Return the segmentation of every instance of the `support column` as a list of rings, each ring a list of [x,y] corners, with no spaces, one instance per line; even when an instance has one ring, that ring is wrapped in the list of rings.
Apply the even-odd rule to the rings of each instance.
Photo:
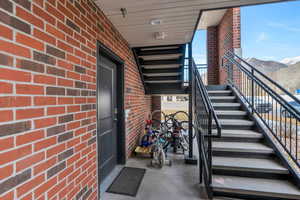
[[[233,35],[232,33],[233,47],[234,53],[239,56],[242,57],[241,38],[241,31],[240,12],[240,8],[233,8],[232,11],[233,12],[232,17],[232,22],[233,20],[232,27],[233,31],[232,29]],[[236,66],[233,66],[233,77],[237,85],[241,86],[241,74],[239,70],[238,70]]]
[[[208,85],[217,84],[227,84],[227,71],[222,66],[222,60],[223,56],[228,52],[226,51],[232,51],[238,55],[242,56],[240,26],[241,28],[240,19],[240,8],[229,8],[226,12],[220,22],[217,26],[207,27],[207,53],[208,75]],[[233,67],[233,78],[238,81],[239,75]]]
[[[218,59],[219,61],[218,48],[218,28],[217,26],[207,27],[207,67],[208,65],[207,77],[208,85],[214,85],[218,84],[219,80],[219,76],[218,78],[219,72],[219,64]]]
[[[151,105],[152,103],[151,112],[152,112],[156,110],[160,110],[161,112],[161,96],[152,96],[151,99]],[[156,114],[151,118],[161,121],[161,117],[160,113],[156,113],[158,114]]]
[[[192,84],[193,86],[192,66],[193,62],[192,51],[192,43],[189,43],[188,46],[189,64],[189,110],[188,108],[189,114],[189,151],[188,155],[185,155],[185,163],[188,164],[192,164],[197,165],[197,158],[194,156],[193,151],[193,89]]]

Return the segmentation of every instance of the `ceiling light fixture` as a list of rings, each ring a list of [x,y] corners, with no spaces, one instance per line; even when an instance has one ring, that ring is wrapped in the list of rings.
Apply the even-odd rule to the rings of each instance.
[[[155,32],[154,34],[154,38],[157,40],[161,40],[165,39],[166,35],[167,36],[165,32]]]
[[[125,8],[121,8],[120,10],[122,14],[123,18],[125,18],[127,14],[127,9]]]
[[[160,19],[152,19],[151,21],[150,19],[150,24],[153,25],[158,25],[162,24],[162,20]]]

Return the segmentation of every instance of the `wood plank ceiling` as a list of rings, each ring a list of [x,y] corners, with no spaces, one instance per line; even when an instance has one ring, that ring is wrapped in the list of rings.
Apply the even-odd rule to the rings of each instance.
[[[281,1],[279,0],[95,0],[95,3],[99,6],[129,43],[132,47],[153,46],[159,45],[180,44],[187,43],[191,41],[195,27],[197,26],[198,18],[201,10],[224,8],[246,5],[268,3]],[[165,38],[160,40],[155,38],[155,34],[159,32],[165,34]],[[156,25],[152,25],[151,20],[160,20],[162,24]],[[125,8],[127,12],[124,18],[120,8]],[[203,24],[208,24],[207,22],[203,22]],[[211,18],[206,16],[207,19]],[[211,17],[215,17],[212,14]]]

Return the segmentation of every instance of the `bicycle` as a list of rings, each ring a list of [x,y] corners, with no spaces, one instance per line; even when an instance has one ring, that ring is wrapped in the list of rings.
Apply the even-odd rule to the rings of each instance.
[[[165,115],[166,121],[165,119],[166,126],[170,129],[173,134],[172,137],[173,139],[172,144],[173,148],[173,152],[176,153],[179,148],[182,149],[184,155],[185,151],[188,151],[189,143],[189,120],[188,122],[189,117],[188,113],[187,113],[183,111],[177,111],[177,112],[169,114],[170,115]],[[194,131],[193,134],[192,139],[196,138],[196,134]]]
[[[155,140],[152,147],[153,158],[150,163],[151,166],[157,166],[160,168],[161,168],[165,165],[173,166],[171,160],[167,160],[166,158],[166,154],[164,149],[164,145],[166,141],[165,142],[165,138],[161,137],[164,135],[156,131],[155,138]]]

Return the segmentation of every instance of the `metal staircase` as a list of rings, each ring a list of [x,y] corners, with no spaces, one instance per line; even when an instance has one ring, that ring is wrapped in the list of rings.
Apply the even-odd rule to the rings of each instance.
[[[192,70],[193,112],[195,117],[194,124],[198,141],[200,169],[200,182],[204,183],[209,199],[218,198],[264,200],[289,200],[300,199],[299,144],[298,132],[300,123],[300,113],[288,104],[278,93],[284,94],[297,101],[292,95],[237,56],[230,52],[223,62],[223,66],[227,68],[228,85],[213,85],[205,86],[194,62],[192,62]],[[256,98],[262,98],[259,102]]]
[[[293,180],[293,176],[279,156],[277,155],[276,150],[270,144],[254,120],[251,119],[251,115],[243,107],[240,99],[234,91],[229,86],[219,87],[208,86],[208,93],[213,106],[217,114],[220,123],[222,127],[222,137],[212,139],[212,190],[214,196],[238,197],[248,199],[300,199],[300,191]],[[216,132],[213,125],[212,133]]]
[[[184,68],[185,48],[186,44],[181,44],[177,45],[161,46],[149,47],[145,47],[133,48],[134,55],[140,71],[140,74],[144,83],[145,89],[147,94],[183,94],[187,93],[187,87],[184,86]]]

